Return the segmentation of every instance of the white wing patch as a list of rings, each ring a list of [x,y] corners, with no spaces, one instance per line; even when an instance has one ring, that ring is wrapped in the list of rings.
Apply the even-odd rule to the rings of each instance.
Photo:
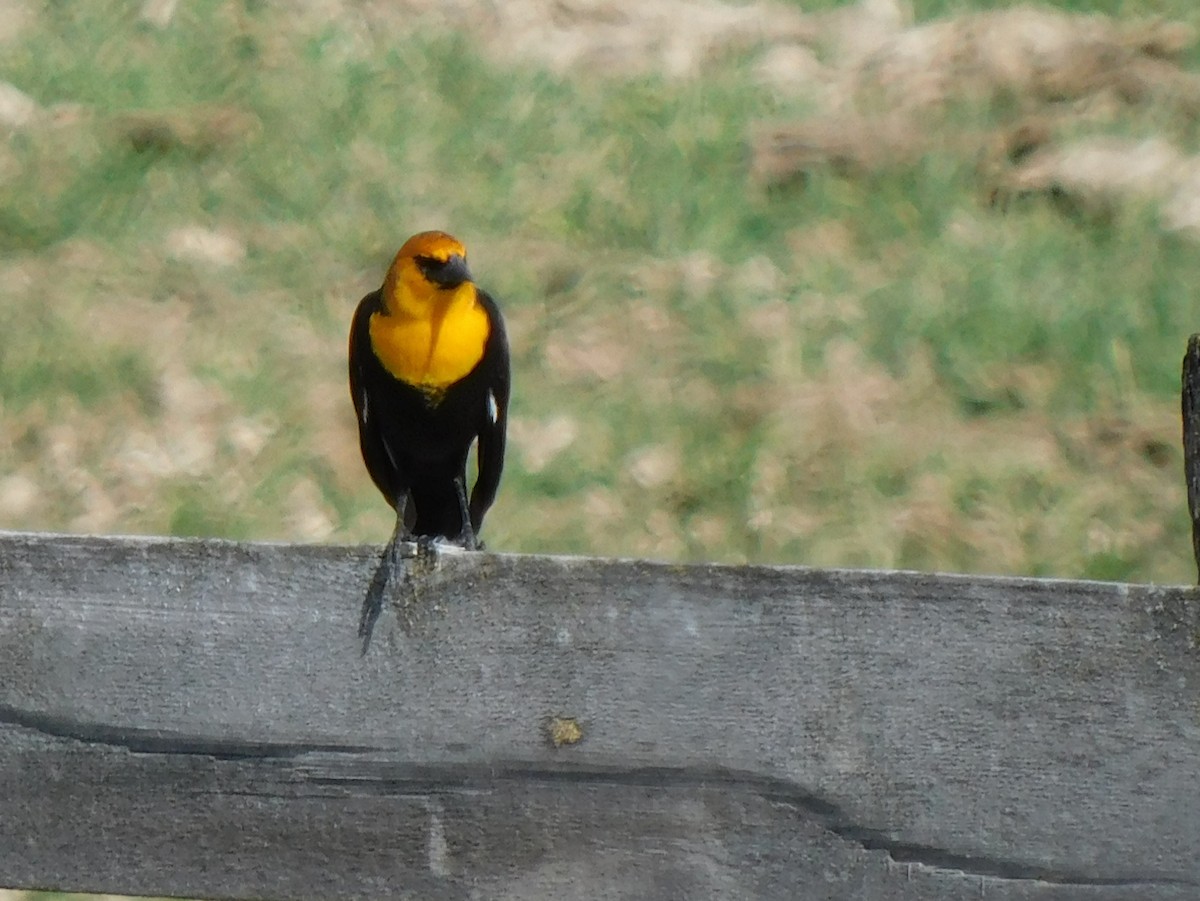
[[[368,397],[367,392],[360,392],[361,402],[360,418],[362,425],[366,426],[368,419]]]
[[[493,391],[489,390],[487,397],[487,409],[489,418],[491,423],[496,424],[498,417],[498,405]]]

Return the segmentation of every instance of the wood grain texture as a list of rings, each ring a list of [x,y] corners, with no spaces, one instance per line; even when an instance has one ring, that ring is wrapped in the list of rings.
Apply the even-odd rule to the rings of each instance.
[[[1200,603],[1193,588],[786,568],[655,565],[643,562],[455,553],[415,562],[364,657],[356,634],[360,601],[377,559],[370,549],[0,534],[0,885],[219,898],[741,899],[1194,898],[1200,895]],[[583,737],[555,745],[553,719],[574,721]]]

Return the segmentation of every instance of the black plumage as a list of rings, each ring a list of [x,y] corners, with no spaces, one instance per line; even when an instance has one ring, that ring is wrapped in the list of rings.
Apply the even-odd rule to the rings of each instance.
[[[465,484],[468,455],[472,444],[477,441],[478,475],[470,492],[469,509],[471,532],[478,536],[485,515],[495,499],[503,467],[510,385],[509,351],[502,316],[493,298],[478,288],[475,292],[489,319],[490,329],[480,361],[465,377],[433,393],[392,376],[372,349],[369,327],[370,316],[382,313],[382,288],[365,295],[355,313],[350,336],[350,385],[358,420],[362,455],[371,478],[392,507],[404,517],[404,524],[410,535],[458,539],[464,530],[455,478]]]

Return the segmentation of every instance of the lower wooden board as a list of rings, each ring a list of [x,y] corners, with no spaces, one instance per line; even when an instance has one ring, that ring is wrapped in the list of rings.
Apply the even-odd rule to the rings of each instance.
[[[376,563],[369,549],[0,534],[0,885],[194,897],[308,899],[368,898],[689,899],[1198,898],[1200,893],[1200,606],[1192,588],[762,567],[669,566],[630,561],[451,553],[412,561],[364,656],[356,633],[360,601]]]

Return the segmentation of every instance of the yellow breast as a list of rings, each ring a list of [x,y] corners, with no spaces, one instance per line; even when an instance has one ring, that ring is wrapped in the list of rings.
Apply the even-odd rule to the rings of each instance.
[[[371,316],[369,328],[373,349],[385,368],[399,380],[423,390],[433,398],[470,373],[482,358],[491,329],[487,314],[475,296],[473,285],[469,291],[456,291],[443,303],[432,304],[419,314],[377,312]]]

